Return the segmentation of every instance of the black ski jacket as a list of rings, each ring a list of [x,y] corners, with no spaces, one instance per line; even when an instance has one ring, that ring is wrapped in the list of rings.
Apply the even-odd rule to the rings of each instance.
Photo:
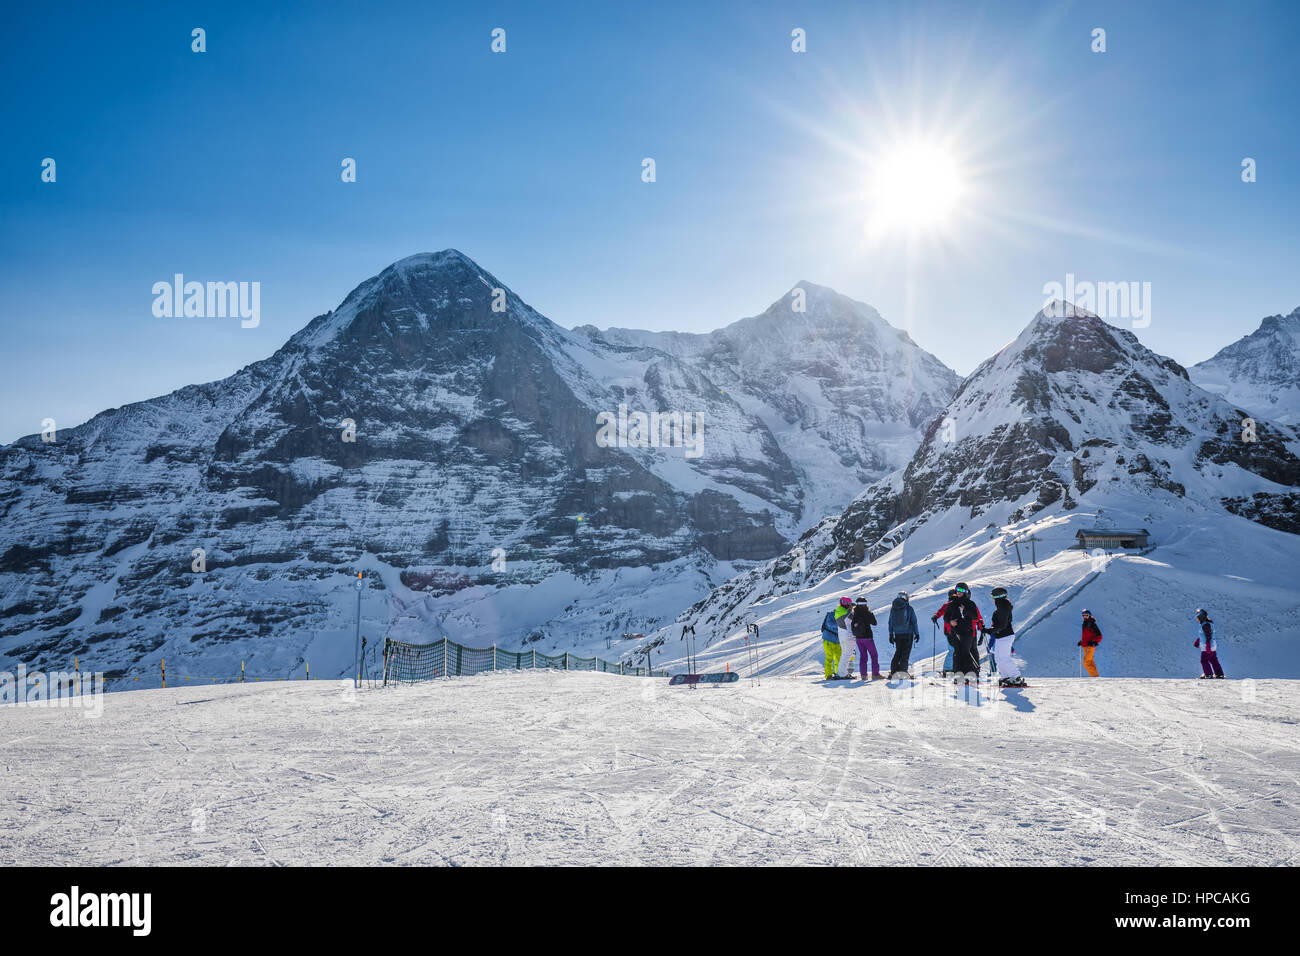
[[[855,639],[873,639],[872,627],[878,623],[876,618],[870,608],[864,605],[855,605],[852,618],[851,629]]]
[[[976,625],[980,620],[980,613],[974,602],[967,597],[960,596],[948,602],[944,617],[945,622],[949,624],[953,635],[959,638],[971,638],[975,636]]]
[[[997,638],[1011,636],[1014,632],[1012,628],[1012,618],[1013,606],[1007,598],[1000,598],[995,601],[995,610],[992,616],[992,625],[989,631],[990,635]]]

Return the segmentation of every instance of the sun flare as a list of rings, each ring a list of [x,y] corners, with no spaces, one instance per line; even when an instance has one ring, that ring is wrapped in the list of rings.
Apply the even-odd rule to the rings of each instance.
[[[871,209],[868,226],[871,231],[917,231],[942,229],[950,224],[960,204],[965,188],[961,169],[949,150],[934,144],[912,143],[897,147],[881,156],[872,168],[870,183]]]

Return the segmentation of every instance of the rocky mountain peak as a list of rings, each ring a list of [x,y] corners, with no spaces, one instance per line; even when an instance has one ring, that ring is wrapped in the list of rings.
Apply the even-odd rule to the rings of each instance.
[[[1260,417],[1284,423],[1300,422],[1300,307],[1288,315],[1272,315],[1264,318],[1256,330],[1222,349],[1211,358],[1193,367],[1190,374],[1197,384]]]
[[[526,305],[511,289],[465,254],[452,248],[438,252],[417,254],[398,260],[356,287],[332,313],[316,318],[288,343],[314,350],[333,344],[351,348],[376,345],[408,352],[416,339],[445,338],[448,333],[501,329],[503,325],[524,325],[551,337],[559,333],[559,328]]]

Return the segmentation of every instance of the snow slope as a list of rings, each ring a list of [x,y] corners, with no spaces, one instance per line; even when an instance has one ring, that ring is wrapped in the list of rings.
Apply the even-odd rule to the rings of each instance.
[[[1193,612],[1199,606],[1210,610],[1220,643],[1220,659],[1230,677],[1295,677],[1300,671],[1300,594],[1294,586],[1297,560],[1294,535],[1255,526],[1239,518],[1189,512],[1150,524],[1160,545],[1148,553],[1093,555],[1071,548],[1073,528],[1095,524],[1096,513],[1056,515],[1016,526],[1013,534],[977,521],[962,528],[954,515],[932,522],[874,562],[829,575],[811,586],[756,601],[714,617],[710,601],[683,617],[696,625],[701,670],[744,669],[746,624],[758,623],[764,673],[819,675],[824,667],[819,622],[841,596],[866,597],[880,622],[876,642],[886,668],[891,653],[885,625],[890,604],[898,591],[908,590],[923,633],[912,657],[917,666],[933,667],[932,647],[945,654],[945,640],[928,619],[945,602],[947,589],[959,580],[967,582],[986,622],[992,618],[991,588],[1005,586],[1015,608],[1016,650],[1027,678],[1075,676],[1079,671],[1080,611],[1092,610],[1105,635],[1095,660],[1105,677],[1191,677],[1201,673]],[[656,667],[685,670],[679,625],[667,626],[654,636],[664,641],[653,659]],[[1020,544],[1025,569],[1019,567],[1011,538],[1036,536],[1037,566],[1032,565],[1030,544]],[[1225,563],[1224,553],[1238,556]]]
[[[1017,339],[979,366],[933,423],[906,469],[870,486],[844,513],[807,531],[791,552],[731,579],[650,639],[661,642],[662,663],[680,668],[680,626],[691,622],[705,647],[700,659],[736,658],[748,623],[758,623],[764,636],[787,643],[769,666],[782,673],[820,669],[819,621],[840,596],[866,596],[879,616],[899,589],[915,593],[919,613],[933,613],[956,581],[966,580],[989,618],[991,587],[1007,586],[1030,675],[1076,674],[1079,613],[1086,606],[1096,614],[1105,635],[1100,667],[1111,675],[1165,677],[1197,672],[1191,624],[1196,607],[1208,608],[1223,642],[1223,657],[1238,675],[1293,676],[1300,674],[1300,518],[1300,441],[1291,427],[1260,421],[1255,442],[1240,441],[1240,410],[1194,385],[1176,362],[1146,350],[1128,330],[1112,328],[1090,313],[1039,313]],[[1092,555],[1076,550],[1075,532],[1095,526],[1149,530],[1155,549],[1145,555]],[[1027,566],[1036,547],[1038,567],[1019,568],[1013,545],[1017,539]]]
[[[70,710],[0,706],[0,731],[7,742],[0,777],[0,865],[556,864],[1131,865],[1294,865],[1300,855],[1297,833],[1300,685],[1294,681],[1039,680],[1033,689],[991,698],[929,687],[910,692],[881,685],[826,687],[792,677],[707,690],[671,689],[661,680],[550,672],[488,675],[357,694],[336,682],[218,686],[109,694],[98,720]]]

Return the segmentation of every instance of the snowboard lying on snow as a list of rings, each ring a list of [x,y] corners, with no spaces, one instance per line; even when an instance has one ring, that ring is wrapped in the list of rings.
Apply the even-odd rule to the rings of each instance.
[[[669,686],[707,684],[716,684],[733,683],[739,680],[739,672],[721,672],[719,673],[691,674],[682,674],[672,675]]]

